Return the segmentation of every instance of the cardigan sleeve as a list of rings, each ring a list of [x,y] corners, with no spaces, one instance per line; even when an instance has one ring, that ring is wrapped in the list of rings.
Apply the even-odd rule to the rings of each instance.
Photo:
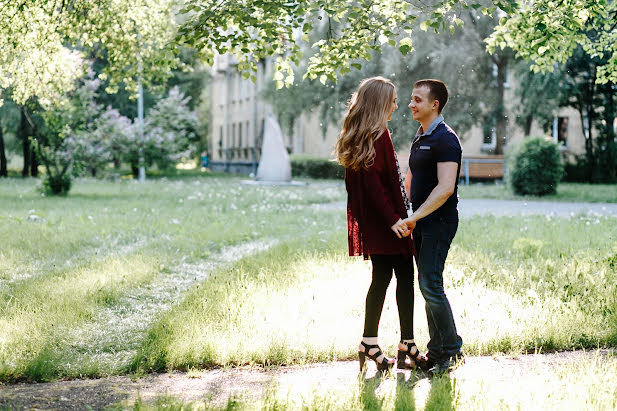
[[[392,227],[401,217],[396,213],[381,179],[381,176],[388,173],[389,164],[388,163],[388,146],[391,146],[389,134],[386,130],[375,143],[375,148],[376,154],[374,162],[368,170],[364,171],[364,182],[367,200],[371,203],[372,208],[377,212],[388,227]]]

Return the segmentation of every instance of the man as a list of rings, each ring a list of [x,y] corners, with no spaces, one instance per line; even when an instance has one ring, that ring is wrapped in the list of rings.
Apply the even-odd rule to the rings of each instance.
[[[457,333],[452,311],[443,287],[443,271],[447,254],[458,227],[457,193],[458,177],[460,172],[462,152],[459,138],[445,122],[441,113],[448,100],[447,86],[441,81],[428,79],[415,82],[409,106],[414,119],[421,124],[411,146],[409,161],[409,170],[406,177],[405,185],[412,204],[413,214],[404,221],[412,232],[415,247],[417,251],[416,262],[418,269],[419,286],[425,300],[430,339],[428,343],[427,363],[425,367],[429,369],[429,374],[437,374],[450,371],[462,357],[461,351],[462,339]]]

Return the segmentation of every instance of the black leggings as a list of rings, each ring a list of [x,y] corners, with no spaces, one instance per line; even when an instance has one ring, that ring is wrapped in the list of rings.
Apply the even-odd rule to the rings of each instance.
[[[411,256],[395,255],[371,255],[372,267],[372,282],[366,297],[366,309],[364,331],[364,337],[378,337],[378,328],[387,289],[392,277],[392,271],[394,270],[397,280],[396,298],[398,308],[402,340],[414,339],[413,328],[414,293],[413,283],[414,269]]]

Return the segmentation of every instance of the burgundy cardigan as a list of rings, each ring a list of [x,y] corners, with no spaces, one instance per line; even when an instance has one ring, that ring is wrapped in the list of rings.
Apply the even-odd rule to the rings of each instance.
[[[348,195],[347,208],[348,234],[349,256],[356,256],[363,255],[366,260],[370,254],[385,254],[390,255],[399,254],[411,256],[414,252],[412,240],[410,236],[399,239],[391,228],[399,219],[408,217],[401,190],[400,177],[396,164],[395,154],[389,131],[386,129],[374,143],[376,155],[373,163],[368,170],[355,171],[349,168],[345,168],[345,183]]]

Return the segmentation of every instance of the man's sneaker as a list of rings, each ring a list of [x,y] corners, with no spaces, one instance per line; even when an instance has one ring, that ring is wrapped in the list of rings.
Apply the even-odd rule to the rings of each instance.
[[[445,360],[439,361],[432,367],[427,371],[429,376],[441,375],[452,371],[464,363],[464,357],[462,353],[459,353]]]
[[[439,361],[433,356],[428,352],[423,356],[424,361],[418,362],[417,365],[422,371],[426,372],[436,365]]]

